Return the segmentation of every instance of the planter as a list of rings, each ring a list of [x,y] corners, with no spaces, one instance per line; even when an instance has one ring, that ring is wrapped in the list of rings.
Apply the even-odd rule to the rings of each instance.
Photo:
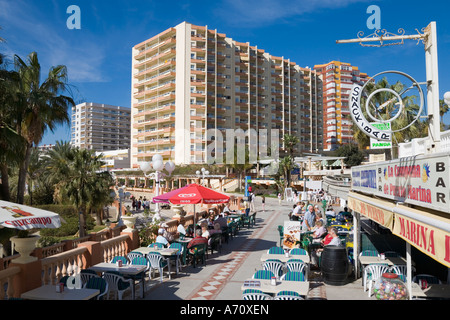
[[[37,260],[37,257],[30,256],[36,247],[37,242],[41,236],[34,235],[36,236],[32,236],[21,238],[14,236],[9,239],[14,244],[14,248],[20,255],[20,257],[12,260],[15,263],[26,264]]]
[[[123,221],[123,222],[127,228],[122,231],[124,232],[130,232],[135,230],[134,228],[135,222],[137,217],[131,216],[123,216],[121,217]]]
[[[175,215],[173,216],[176,217],[181,217],[185,215],[185,213],[183,209],[183,206],[181,205],[174,205],[171,207]]]

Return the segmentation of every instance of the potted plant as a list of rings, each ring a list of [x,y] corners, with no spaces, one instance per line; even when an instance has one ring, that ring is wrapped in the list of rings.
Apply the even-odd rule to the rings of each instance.
[[[37,260],[37,257],[29,256],[33,252],[40,237],[39,235],[30,235],[27,230],[20,230],[17,235],[10,238],[10,240],[13,244],[15,249],[21,256],[13,260],[13,262],[23,264],[29,263]]]
[[[134,227],[136,220],[137,217],[133,216],[131,212],[127,210],[124,216],[122,216],[122,219],[124,223],[127,228],[122,231],[126,232],[130,232],[134,230]]]

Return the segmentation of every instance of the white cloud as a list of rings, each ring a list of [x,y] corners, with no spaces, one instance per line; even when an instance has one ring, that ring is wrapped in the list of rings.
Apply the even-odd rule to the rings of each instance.
[[[66,20],[68,16],[64,9],[59,16],[49,17],[48,12],[43,12],[30,1],[10,1],[0,0],[0,19],[3,30],[2,35],[6,40],[5,49],[1,50],[8,54],[18,54],[23,60],[32,50],[37,52],[43,73],[47,71],[51,66],[62,64],[68,67],[69,82],[104,82],[108,80],[101,71],[105,56],[104,49],[98,41],[92,40],[89,34],[83,30],[67,30],[66,25]],[[76,32],[79,32],[78,38]]]

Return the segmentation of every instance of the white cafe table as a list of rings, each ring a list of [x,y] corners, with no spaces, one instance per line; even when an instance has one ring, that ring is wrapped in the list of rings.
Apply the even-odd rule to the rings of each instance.
[[[44,285],[42,286],[24,293],[21,296],[22,299],[35,300],[87,300],[93,298],[101,292],[97,289],[90,289],[86,288],[74,289],[69,289],[65,286],[63,292],[56,292],[56,285]]]
[[[261,290],[263,292],[271,294],[276,294],[282,291],[293,291],[303,296],[307,296],[309,289],[309,281],[285,281],[277,280],[275,285],[271,285],[271,280],[261,279],[247,279],[241,287],[242,291],[249,289]],[[260,284],[256,286],[252,284],[258,283]],[[251,285],[245,285],[249,283]]]
[[[377,264],[388,264],[389,266],[398,265],[406,265],[406,262],[407,263],[405,259],[401,257],[385,257],[385,259],[381,259],[380,257],[374,256],[361,256],[359,257],[359,261],[362,265]]]
[[[263,262],[269,259],[275,259],[279,260],[284,263],[291,259],[299,259],[306,263],[310,263],[310,259],[309,255],[300,255],[294,254],[296,255],[289,255],[287,258],[285,254],[271,254],[263,253],[260,260]]]
[[[166,257],[169,256],[175,255],[178,253],[179,249],[177,248],[167,248],[149,247],[139,247],[141,248],[134,249],[133,252],[139,252],[145,255],[146,255],[151,252],[157,252]]]
[[[450,299],[450,285],[446,284],[428,284],[427,288],[423,289],[416,283],[412,283],[411,288],[411,295],[412,297],[427,298],[437,298]]]
[[[133,276],[145,271],[147,267],[146,265],[123,265],[120,267],[113,263],[100,263],[93,266],[89,267],[89,269],[98,272],[102,273],[112,271],[118,272],[123,275],[129,276]],[[143,298],[144,294],[145,282],[145,276],[142,279],[142,290],[141,297]],[[132,285],[133,294],[135,297],[135,283],[133,280]]]

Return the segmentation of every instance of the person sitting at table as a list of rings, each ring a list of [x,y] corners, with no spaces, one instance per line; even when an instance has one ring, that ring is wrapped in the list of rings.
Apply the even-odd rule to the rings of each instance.
[[[323,221],[321,220],[316,220],[315,227],[312,235],[313,241],[317,239],[319,239],[328,231],[324,228],[323,224]]]
[[[167,240],[164,236],[164,229],[160,228],[158,231],[158,236],[156,238],[155,242],[158,243],[162,243],[165,247],[170,243]]]
[[[333,228],[332,226],[328,226],[327,228],[327,232],[326,236],[322,239],[321,244],[322,242],[322,246],[327,245],[328,245],[333,238],[333,235],[331,233],[331,229]]]
[[[173,242],[173,241],[177,235],[178,234],[170,232],[167,230],[168,226],[166,223],[162,223],[160,226],[164,231],[163,236],[169,243]]]
[[[178,224],[177,229],[178,234],[181,235],[186,236],[187,231],[186,230],[183,225],[184,224],[179,223],[181,224]]]
[[[316,211],[316,224],[318,221],[322,221],[322,224],[324,228],[325,228],[327,224],[327,220],[323,218],[323,216],[321,212],[320,211]]]
[[[210,235],[208,227],[208,224],[205,222],[204,221],[201,225],[202,237],[207,238],[205,239],[209,239]]]
[[[213,234],[218,233],[222,233],[220,224],[216,222],[215,221],[214,226],[212,230],[209,230],[209,235],[211,236]]]
[[[229,205],[229,203],[227,202],[224,207],[222,213],[224,214],[228,212],[230,212]]]
[[[194,246],[200,244],[206,244],[207,246],[208,241],[206,238],[202,237],[202,230],[200,229],[196,229],[195,232],[195,237],[187,243],[187,248],[190,249]]]
[[[329,233],[331,236],[331,240],[328,244],[323,246],[342,246],[342,243],[338,235],[338,231],[336,227],[331,227]],[[323,248],[319,248],[311,251],[311,264],[317,268],[318,264],[319,258],[323,251]]]
[[[227,227],[227,218],[225,217],[219,216],[214,220],[214,224],[218,223],[220,226],[221,227]]]

